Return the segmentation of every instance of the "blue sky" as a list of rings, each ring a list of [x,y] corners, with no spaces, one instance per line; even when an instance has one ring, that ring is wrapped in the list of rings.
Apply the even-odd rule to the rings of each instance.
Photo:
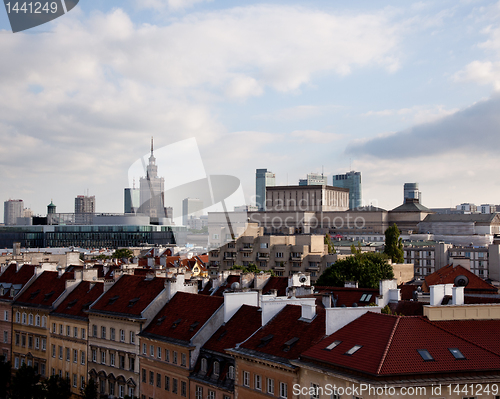
[[[309,172],[324,172],[329,176],[353,169],[362,172],[364,200],[390,210],[401,203],[404,182],[419,182],[425,205],[432,207],[451,206],[464,202],[500,204],[500,189],[495,168],[499,148],[500,32],[500,2],[475,0],[402,2],[398,1],[275,1],[131,0],[120,2],[84,0],[69,14],[32,30],[12,34],[4,9],[0,10],[0,182],[4,199],[21,198],[36,213],[43,214],[52,198],[61,213],[73,211],[74,197],[87,191],[96,196],[97,212],[120,212],[123,208],[123,188],[128,185],[127,169],[149,150],[149,138],[154,135],[157,148],[195,136],[207,174],[230,174],[239,177],[249,203],[254,192],[255,168],[267,168],[276,174],[278,184],[295,184]],[[169,180],[169,170],[158,171]]]

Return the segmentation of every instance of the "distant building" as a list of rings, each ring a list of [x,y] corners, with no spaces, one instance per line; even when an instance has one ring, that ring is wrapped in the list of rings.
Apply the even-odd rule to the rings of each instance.
[[[477,210],[477,211],[483,214],[495,213],[497,211],[497,207],[495,205],[491,204],[481,204]]]
[[[134,187],[135,188],[125,188],[124,191],[124,213],[137,213],[137,211],[140,205],[140,190]]]
[[[51,203],[47,206],[47,214],[55,214],[56,212],[56,205],[52,203],[54,202],[51,199]]]
[[[346,188],[349,189],[349,209],[354,209],[362,206],[362,197],[361,176],[361,172],[350,171],[345,174],[333,175],[332,187]]]
[[[404,186],[404,205],[408,202],[416,202],[413,200],[418,200],[418,203],[422,203],[422,199],[420,190],[419,189],[418,183],[405,183]]]
[[[255,203],[259,210],[265,210],[266,198],[266,187],[271,187],[275,186],[275,174],[266,170],[268,169],[256,169],[256,198]]]
[[[151,154],[149,158],[149,162],[147,169],[146,176],[140,178],[140,204],[139,213],[143,213],[153,218],[160,218],[165,217],[164,200],[164,177],[158,177],[158,168],[156,164],[156,159],[153,154],[153,139],[151,139]]]
[[[348,209],[349,201],[349,194],[348,189],[329,186],[324,186],[313,185],[309,186],[283,186],[267,187],[266,192],[266,211],[306,211],[311,212],[318,211],[322,212],[335,211],[343,211]]]
[[[17,225],[17,219],[23,217],[24,204],[23,200],[9,200],[4,202],[4,225]]]
[[[183,225],[187,226],[189,218],[199,218],[203,213],[203,201],[197,198],[185,198],[182,202],[182,207]]]
[[[306,179],[301,179],[299,180],[299,184],[300,186],[309,185],[327,185],[327,177],[322,174],[318,174],[313,173],[309,174],[308,174]]]
[[[463,203],[461,204],[456,206],[456,209],[461,211],[465,213],[476,213],[477,211],[477,207],[475,204],[471,203]]]
[[[95,196],[88,196],[80,195],[75,198],[75,222],[78,224],[89,224],[92,217],[95,212]]]

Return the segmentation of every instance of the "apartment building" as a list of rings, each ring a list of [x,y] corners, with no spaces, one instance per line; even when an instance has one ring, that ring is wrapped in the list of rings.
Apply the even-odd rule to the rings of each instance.
[[[89,347],[88,368],[90,377],[98,383],[98,390],[100,394],[122,398],[126,395],[133,396],[138,394],[140,381],[139,374],[139,340],[138,335],[149,323],[167,301],[167,295],[164,278],[127,275],[121,275],[116,282],[111,281],[105,282],[105,292],[100,297],[88,310],[89,324],[90,331],[88,335]],[[107,291],[106,287],[112,285]]]
[[[52,375],[58,375],[69,380],[71,385],[71,392],[75,395],[80,395],[85,387],[88,377],[88,316],[86,312],[92,303],[96,301],[103,292],[103,282],[97,282],[81,281],[56,309],[51,312],[49,317],[50,333],[49,346],[50,354],[48,358],[48,372]]]

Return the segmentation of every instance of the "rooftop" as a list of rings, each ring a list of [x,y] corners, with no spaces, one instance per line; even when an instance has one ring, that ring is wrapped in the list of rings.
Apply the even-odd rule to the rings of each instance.
[[[96,301],[103,292],[104,283],[95,283],[86,281],[82,281],[78,285],[65,299],[52,313],[52,315],[59,315],[73,317],[83,318],[87,319],[88,317],[86,311],[93,302]]]

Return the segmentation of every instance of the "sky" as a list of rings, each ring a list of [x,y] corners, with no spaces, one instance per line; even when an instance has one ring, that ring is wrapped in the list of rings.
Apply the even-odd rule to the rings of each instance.
[[[37,214],[43,215],[52,199],[59,212],[73,212],[75,195],[95,195],[97,212],[123,212],[123,188],[129,186],[129,168],[149,151],[152,135],[157,149],[194,137],[200,153],[174,154],[158,172],[168,181],[179,180],[179,163],[187,165],[200,156],[207,175],[230,175],[239,178],[248,204],[255,193],[255,169],[264,167],[276,174],[276,184],[295,184],[312,171],[330,176],[352,170],[362,172],[363,201],[389,210],[402,203],[404,182],[419,182],[424,206],[451,207],[464,202],[500,204],[499,173],[495,169],[500,147],[500,1],[474,0],[398,1],[359,0],[354,2],[325,0],[294,1],[152,0],[82,0],[72,11],[46,24],[13,34],[5,10],[0,8],[0,190],[3,200],[20,199]],[[186,165],[185,182],[192,180]]]

